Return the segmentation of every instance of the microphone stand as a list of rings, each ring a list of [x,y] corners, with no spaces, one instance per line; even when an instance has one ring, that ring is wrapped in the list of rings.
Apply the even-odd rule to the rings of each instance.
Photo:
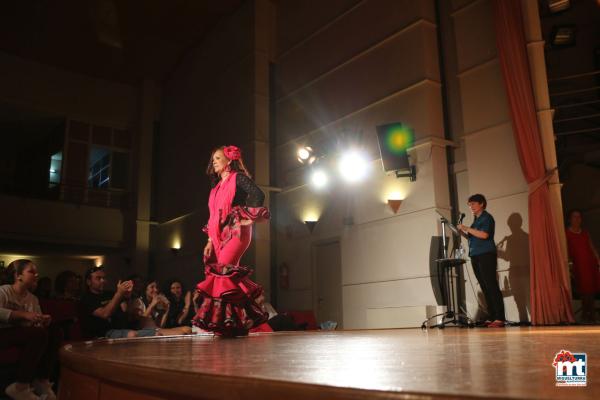
[[[430,327],[433,328],[443,329],[448,325],[473,328],[475,324],[468,316],[460,311],[460,306],[456,303],[459,303],[461,296],[460,287],[456,281],[459,274],[452,274],[452,268],[458,268],[467,262],[463,259],[458,257],[448,257],[446,237],[446,226],[452,231],[453,235],[454,245],[460,238],[460,234],[456,226],[449,222],[446,217],[436,210],[440,216],[440,220],[442,235],[443,258],[435,260],[441,269],[445,286],[444,291],[446,303],[446,311],[428,318],[421,324],[421,329],[425,329],[428,327],[430,320],[443,316],[441,322]],[[461,214],[458,223],[461,224],[465,214]]]

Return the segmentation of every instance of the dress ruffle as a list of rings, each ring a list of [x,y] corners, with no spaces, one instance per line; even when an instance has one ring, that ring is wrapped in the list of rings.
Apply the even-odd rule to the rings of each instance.
[[[193,320],[194,325],[202,329],[214,332],[224,336],[242,336],[247,334],[248,330],[261,324],[268,320],[268,316],[254,300],[263,292],[262,287],[249,279],[252,270],[248,267],[218,264],[208,264],[205,269],[206,278],[197,285],[196,289],[200,295],[196,301],[197,313]]]
[[[264,207],[248,207],[234,206],[226,219],[226,223],[221,228],[219,240],[220,245],[222,249],[233,237],[241,237],[241,220],[250,220],[256,223],[264,222],[270,219],[270,213],[268,209]]]

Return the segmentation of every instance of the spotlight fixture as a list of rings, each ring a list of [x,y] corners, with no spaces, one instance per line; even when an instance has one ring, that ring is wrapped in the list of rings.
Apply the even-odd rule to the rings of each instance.
[[[369,167],[367,159],[364,155],[357,151],[351,151],[341,156],[338,167],[344,180],[350,183],[354,183],[363,179],[367,174]]]
[[[300,163],[309,165],[315,162],[317,158],[314,153],[314,151],[312,147],[308,146],[304,146],[304,147],[299,148],[297,152],[297,159]]]
[[[313,170],[311,177],[311,182],[313,186],[317,189],[321,189],[325,187],[328,183],[329,179],[328,180],[328,176],[323,170],[319,169],[314,171]]]
[[[310,233],[312,234],[316,225],[318,221],[304,221],[305,225],[307,226]]]
[[[553,27],[551,34],[550,41],[552,47],[554,48],[569,47],[575,45],[576,35],[576,30],[575,25],[558,25]]]
[[[414,130],[409,126],[403,123],[397,122],[376,126],[378,142],[384,172],[394,172],[397,178],[402,177],[409,177],[411,182],[416,181],[416,167],[410,164],[410,158],[407,150],[414,145],[415,135]]]
[[[551,13],[558,13],[566,10],[570,8],[570,0],[547,0],[547,4],[549,9]]]
[[[387,202],[388,205],[395,215],[398,211],[398,210],[402,203],[402,200],[396,199],[388,199]]]
[[[180,248],[178,247],[173,247],[170,249],[171,251],[174,255],[178,254],[178,253],[180,250]]]

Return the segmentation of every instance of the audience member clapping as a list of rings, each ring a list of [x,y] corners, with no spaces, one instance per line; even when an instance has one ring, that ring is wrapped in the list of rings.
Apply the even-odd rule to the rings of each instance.
[[[106,278],[103,267],[89,269],[86,275],[86,284],[88,289],[82,298],[81,303],[83,316],[82,321],[82,327],[86,336],[94,338],[102,337],[121,338],[144,337],[162,335],[187,334],[191,332],[191,328],[162,329],[154,323],[153,318],[147,318],[152,312],[147,313],[147,308],[133,295],[134,283],[130,280],[118,283],[114,294],[104,290]],[[157,303],[152,308],[156,307]]]

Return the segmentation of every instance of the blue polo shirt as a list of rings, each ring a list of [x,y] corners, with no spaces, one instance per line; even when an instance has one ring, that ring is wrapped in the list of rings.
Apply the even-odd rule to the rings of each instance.
[[[471,228],[481,231],[487,232],[489,235],[487,239],[480,239],[470,234],[468,235],[469,249],[469,256],[475,256],[487,253],[496,252],[496,246],[494,241],[495,223],[494,219],[485,209],[480,216],[475,218],[474,222],[472,223]]]

